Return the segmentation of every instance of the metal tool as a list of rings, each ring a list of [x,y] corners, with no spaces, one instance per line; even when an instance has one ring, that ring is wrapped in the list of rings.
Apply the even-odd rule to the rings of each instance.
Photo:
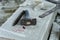
[[[43,17],[47,16],[53,12],[56,11],[56,7],[52,9],[39,16],[41,18],[45,18]]]
[[[36,19],[35,18],[33,19],[22,19],[20,23],[22,25],[28,26],[32,25],[36,25]]]
[[[43,18],[48,15],[60,8],[60,0],[46,0],[55,4],[56,4],[56,7],[51,10],[50,10],[39,16],[41,18]]]
[[[60,4],[60,0],[46,0],[56,4]]]
[[[13,26],[17,24],[19,21],[20,19],[20,25],[24,25],[27,26],[32,25],[36,25],[36,19],[35,18],[33,19],[27,18],[29,17],[29,13],[28,10],[23,10],[19,16],[17,18],[13,24]],[[23,18],[22,19],[22,17],[23,17]]]
[[[25,15],[26,11],[25,9],[25,11],[23,10],[19,16],[17,18],[13,24],[13,26],[16,25],[23,15]]]

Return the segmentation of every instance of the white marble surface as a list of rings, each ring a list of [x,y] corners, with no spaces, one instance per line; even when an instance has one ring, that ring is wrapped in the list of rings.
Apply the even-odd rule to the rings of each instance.
[[[39,18],[39,15],[43,14],[44,12],[46,12],[46,11],[42,11],[42,10],[40,10],[38,11],[38,10],[33,10],[29,7],[26,8],[26,7],[21,7],[17,9],[17,11],[2,25],[0,29],[0,33],[2,37],[12,38],[16,40],[47,40],[50,28],[50,30],[51,25],[55,17],[56,13],[54,12],[44,18]],[[15,20],[18,16],[24,10],[28,10],[30,14],[29,14],[30,15],[30,18],[36,18],[37,19],[37,24],[34,26],[31,27],[29,25],[28,28],[25,29],[25,30],[21,30],[21,29],[19,29],[21,27],[21,25],[12,26]],[[15,28],[18,28],[19,30],[15,31]],[[55,7],[56,6],[55,4],[52,4],[55,5],[55,6],[52,6],[52,7]],[[14,17],[14,18],[13,18]],[[33,27],[33,28],[32,28]],[[20,31],[19,31],[20,30]],[[18,32],[17,32],[18,31]]]
[[[15,39],[11,39],[0,37],[0,40],[13,40]]]

